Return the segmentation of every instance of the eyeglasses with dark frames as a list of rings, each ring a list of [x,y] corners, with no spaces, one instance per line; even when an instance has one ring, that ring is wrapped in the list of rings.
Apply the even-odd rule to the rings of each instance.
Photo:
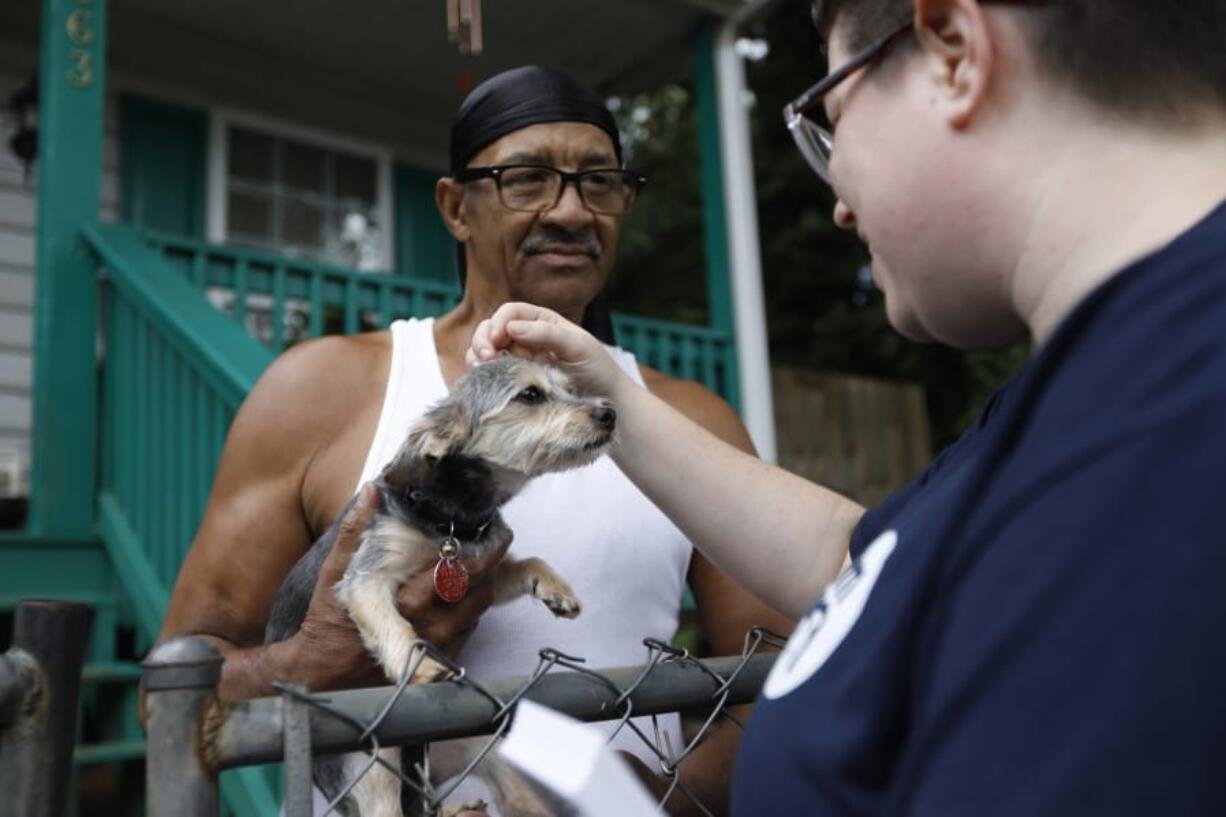
[[[522,212],[544,212],[552,209],[559,203],[567,185],[573,183],[584,206],[591,212],[606,215],[624,215],[632,208],[646,179],[635,172],[618,169],[592,169],[569,173],[547,165],[510,164],[506,165],[464,168],[455,174],[456,181],[465,183],[489,178],[494,180],[501,203],[509,209]]]
[[[855,55],[842,66],[815,84],[785,107],[783,113],[785,123],[802,155],[820,178],[829,185],[831,181],[829,166],[833,148],[833,134],[806,114],[819,105],[828,93],[858,70],[875,62],[883,57],[889,47],[913,30],[913,22],[909,21],[876,41]]]

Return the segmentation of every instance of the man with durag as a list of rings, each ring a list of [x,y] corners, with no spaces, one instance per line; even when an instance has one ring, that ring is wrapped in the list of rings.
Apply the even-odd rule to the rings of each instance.
[[[305,623],[297,635],[280,644],[261,645],[265,619],[283,577],[360,487],[377,475],[412,422],[462,375],[473,329],[506,301],[524,301],[549,307],[610,340],[608,315],[596,302],[613,264],[621,221],[636,197],[642,179],[624,170],[616,124],[601,99],[562,72],[523,66],[481,83],[464,101],[451,128],[450,174],[437,182],[436,198],[441,217],[457,241],[464,292],[458,306],[439,318],[397,321],[381,332],[308,341],[284,353],[262,376],[238,414],[227,441],[207,511],[179,576],[161,637],[200,633],[215,643],[225,656],[220,692],[227,700],[270,694],[272,681],[291,681],[322,690],[382,682],[346,616],[337,608],[329,588],[340,577],[371,511],[370,495],[363,491],[323,572]],[[429,571],[402,585],[398,607],[419,633],[452,655],[476,677],[489,679],[528,674],[544,645],[587,658],[595,668],[642,663],[644,638],[672,639],[687,579],[713,650],[721,655],[739,652],[744,632],[755,623],[782,630],[790,626],[711,565],[606,457],[584,469],[537,479],[504,509],[518,557],[540,556],[570,582],[585,606],[578,620],[555,620],[527,599],[509,604],[475,624],[493,597],[478,568],[467,596],[455,604],[438,599]],[[728,443],[747,451],[752,445],[736,415],[721,399],[695,383],[675,380],[638,364],[631,353],[607,347],[630,377]],[[738,728],[721,726],[681,767],[681,781],[714,811],[722,810]],[[630,730],[621,730],[616,746],[657,767],[655,759]],[[676,715],[662,720],[674,749],[683,745]],[[668,808],[681,814],[691,803],[675,795]],[[632,763],[649,780],[646,764]]]

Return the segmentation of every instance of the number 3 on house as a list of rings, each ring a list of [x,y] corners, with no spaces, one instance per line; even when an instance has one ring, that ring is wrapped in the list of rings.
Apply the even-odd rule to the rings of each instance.
[[[95,34],[91,12],[83,8],[78,8],[68,15],[66,23],[66,32],[70,41],[79,48],[69,49],[68,55],[71,66],[67,74],[68,82],[77,88],[85,88],[93,83],[92,53],[84,49],[93,43]]]

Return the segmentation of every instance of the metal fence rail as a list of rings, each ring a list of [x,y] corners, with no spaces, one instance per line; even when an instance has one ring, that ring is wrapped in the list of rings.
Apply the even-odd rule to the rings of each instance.
[[[67,807],[81,670],[88,642],[92,611],[88,605],[59,601],[30,600],[17,604],[11,648],[0,656],[0,817],[63,817]]]
[[[618,721],[612,736],[629,729],[651,750],[669,784],[660,801],[662,806],[674,797],[686,797],[703,813],[710,812],[676,775],[677,767],[721,718],[737,722],[726,708],[754,699],[776,657],[763,648],[782,646],[782,637],[756,627],[747,634],[742,655],[699,660],[662,642],[646,639],[647,659],[642,666],[596,671],[584,666],[583,659],[544,648],[534,674],[486,684],[474,680],[425,641],[416,643],[406,680],[427,656],[448,668],[452,677],[440,683],[318,694],[285,685],[281,696],[222,705],[214,699],[222,659],[204,640],[183,637],[162,644],[144,664],[149,710],[148,804],[150,817],[166,815],[211,816],[217,814],[217,773],[223,769],[285,759],[285,817],[308,817],[311,813],[311,753],[362,751],[370,757],[363,774],[380,764],[400,777],[402,784],[415,793],[421,813],[433,814],[508,729],[516,703],[528,698],[585,721]],[[438,739],[490,735],[476,758],[458,779],[438,789],[429,781],[428,763],[414,765],[407,771],[385,765],[378,749],[394,745],[420,746]],[[630,718],[682,710],[701,714],[701,725],[685,746],[672,746],[639,728]]]

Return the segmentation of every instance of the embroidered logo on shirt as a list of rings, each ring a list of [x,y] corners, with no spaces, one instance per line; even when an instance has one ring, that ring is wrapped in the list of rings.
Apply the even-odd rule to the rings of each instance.
[[[898,538],[896,530],[887,530],[879,536],[826,588],[817,604],[798,624],[772,669],[763,687],[763,696],[768,699],[777,699],[792,692],[817,672],[848,634],[860,616],[885,563],[896,547]]]

